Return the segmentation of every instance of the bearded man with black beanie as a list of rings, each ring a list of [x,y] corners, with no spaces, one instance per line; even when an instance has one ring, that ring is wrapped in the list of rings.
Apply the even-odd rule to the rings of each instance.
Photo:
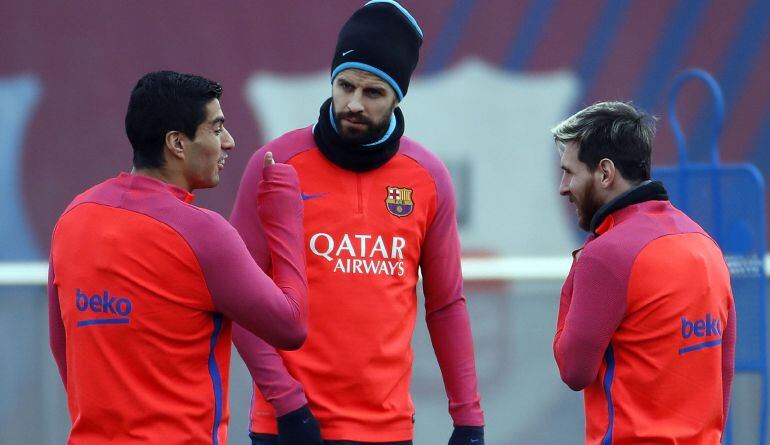
[[[484,445],[483,414],[480,406],[471,331],[462,285],[454,193],[449,173],[439,159],[416,142],[404,136],[405,119],[398,105],[408,91],[410,78],[417,65],[423,33],[414,17],[395,0],[371,0],[355,12],[341,28],[331,67],[332,96],[322,104],[316,124],[284,134],[256,152],[245,170],[231,218],[258,264],[269,273],[271,257],[253,203],[262,172],[263,152],[272,151],[276,162],[291,164],[297,170],[302,189],[310,306],[308,336],[304,348],[291,352],[278,351],[244,329],[233,326],[233,340],[255,381],[251,413],[250,432],[253,445],[412,444],[415,413],[409,392],[413,355],[411,341],[416,319],[418,270],[422,273],[427,325],[442,374],[454,426],[449,445]]]

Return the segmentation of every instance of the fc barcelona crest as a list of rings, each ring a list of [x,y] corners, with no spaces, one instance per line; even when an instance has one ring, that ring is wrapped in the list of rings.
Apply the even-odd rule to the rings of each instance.
[[[412,213],[414,206],[412,196],[413,190],[408,188],[392,187],[388,185],[386,199],[385,199],[387,210],[393,215],[399,217],[406,217]]]

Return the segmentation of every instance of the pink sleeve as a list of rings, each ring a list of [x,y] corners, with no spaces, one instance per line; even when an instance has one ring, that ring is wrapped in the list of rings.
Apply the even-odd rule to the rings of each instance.
[[[449,402],[449,411],[455,426],[483,426],[484,419],[478,390],[473,341],[463,288],[462,274],[460,260],[460,247],[457,229],[454,192],[447,170],[441,165],[433,171],[438,197],[436,212],[427,232],[422,249],[420,265],[422,272],[426,311],[426,320],[432,343],[442,374]]]
[[[553,346],[554,356],[557,357],[557,364],[558,362],[558,358],[556,353],[559,342],[563,333],[566,316],[569,311],[572,298],[574,275],[576,261],[573,253],[573,262],[567,277],[562,287],[558,312],[556,332],[554,337]]]
[[[735,358],[736,327],[737,323],[735,307],[732,300],[723,336],[722,351],[722,375],[723,397],[723,418],[726,423],[729,414],[731,391],[734,376]]]
[[[66,390],[67,384],[66,351],[66,336],[61,314],[57,289],[55,285],[55,276],[53,267],[53,263],[49,260],[49,269],[47,290],[48,294],[49,330],[49,337],[50,347],[58,367],[59,373]]]
[[[274,407],[278,416],[291,412],[307,403],[302,385],[291,376],[285,366],[281,357],[273,347],[236,324],[233,328],[233,342],[247,366],[254,381],[263,395]],[[267,246],[267,241],[254,204],[256,191],[255,184],[259,184],[262,178],[262,166],[265,149],[262,149],[253,155],[244,173],[230,219],[231,223],[240,234],[248,249],[256,262],[264,271],[269,272],[271,265],[271,260]]]
[[[554,353],[562,380],[573,390],[579,391],[591,384],[596,378],[605,352],[615,331],[624,317],[627,304],[627,275],[623,276],[617,265],[606,264],[611,255],[596,255],[586,247],[574,263],[562,293],[557,330],[554,340]]]
[[[265,169],[267,175],[259,184],[256,199],[247,204],[259,207],[258,214],[259,220],[264,228],[273,268],[273,279],[267,276],[255,263],[237,232],[223,220],[220,232],[197,237],[196,242],[200,247],[199,258],[215,307],[242,327],[280,349],[295,349],[301,346],[307,335],[307,284],[302,227],[302,206],[297,175],[292,166],[277,164]]]
[[[273,405],[277,416],[281,416],[304,406],[307,402],[302,385],[291,376],[285,367],[281,357],[274,348],[236,324],[232,330],[233,342],[248,368],[252,378],[265,399]]]

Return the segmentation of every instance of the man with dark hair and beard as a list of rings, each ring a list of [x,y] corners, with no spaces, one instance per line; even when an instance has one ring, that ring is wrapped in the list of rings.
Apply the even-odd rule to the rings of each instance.
[[[445,384],[454,428],[449,443],[483,445],[483,418],[478,391],[472,338],[462,285],[454,193],[449,175],[440,159],[404,135],[404,117],[398,105],[407,93],[410,77],[417,64],[423,34],[415,19],[394,0],[373,0],[357,10],[341,29],[331,68],[332,96],[321,107],[317,124],[288,133],[272,141],[255,154],[245,172],[231,218],[259,265],[268,272],[272,262],[252,203],[261,172],[260,161],[265,151],[273,151],[276,161],[293,165],[299,174],[305,207],[304,220],[310,299],[309,329],[306,346],[292,353],[279,352],[245,330],[234,327],[234,341],[255,382],[250,428],[253,444],[309,445],[318,444],[412,444],[414,409],[409,392],[412,362],[411,340],[416,318],[418,267],[422,272],[427,324]]]
[[[736,318],[728,268],[717,244],[698,225],[671,204],[662,183],[650,180],[652,142],[655,130],[653,117],[623,102],[604,102],[587,107],[552,129],[560,154],[563,175],[558,192],[576,206],[579,226],[590,233],[583,246],[573,253],[574,262],[563,287],[553,348],[561,377],[572,390],[584,390],[586,421],[586,444],[633,443],[666,443],[711,444],[720,443],[728,413],[734,369]]]

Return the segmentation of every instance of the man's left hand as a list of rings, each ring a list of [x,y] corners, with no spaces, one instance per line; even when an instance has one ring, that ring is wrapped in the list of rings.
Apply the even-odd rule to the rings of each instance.
[[[449,441],[448,445],[484,445],[484,431],[483,426],[455,426],[453,433]]]
[[[279,441],[280,445],[322,445],[323,442],[320,433],[319,425],[308,406],[304,405],[299,409],[277,418]]]

